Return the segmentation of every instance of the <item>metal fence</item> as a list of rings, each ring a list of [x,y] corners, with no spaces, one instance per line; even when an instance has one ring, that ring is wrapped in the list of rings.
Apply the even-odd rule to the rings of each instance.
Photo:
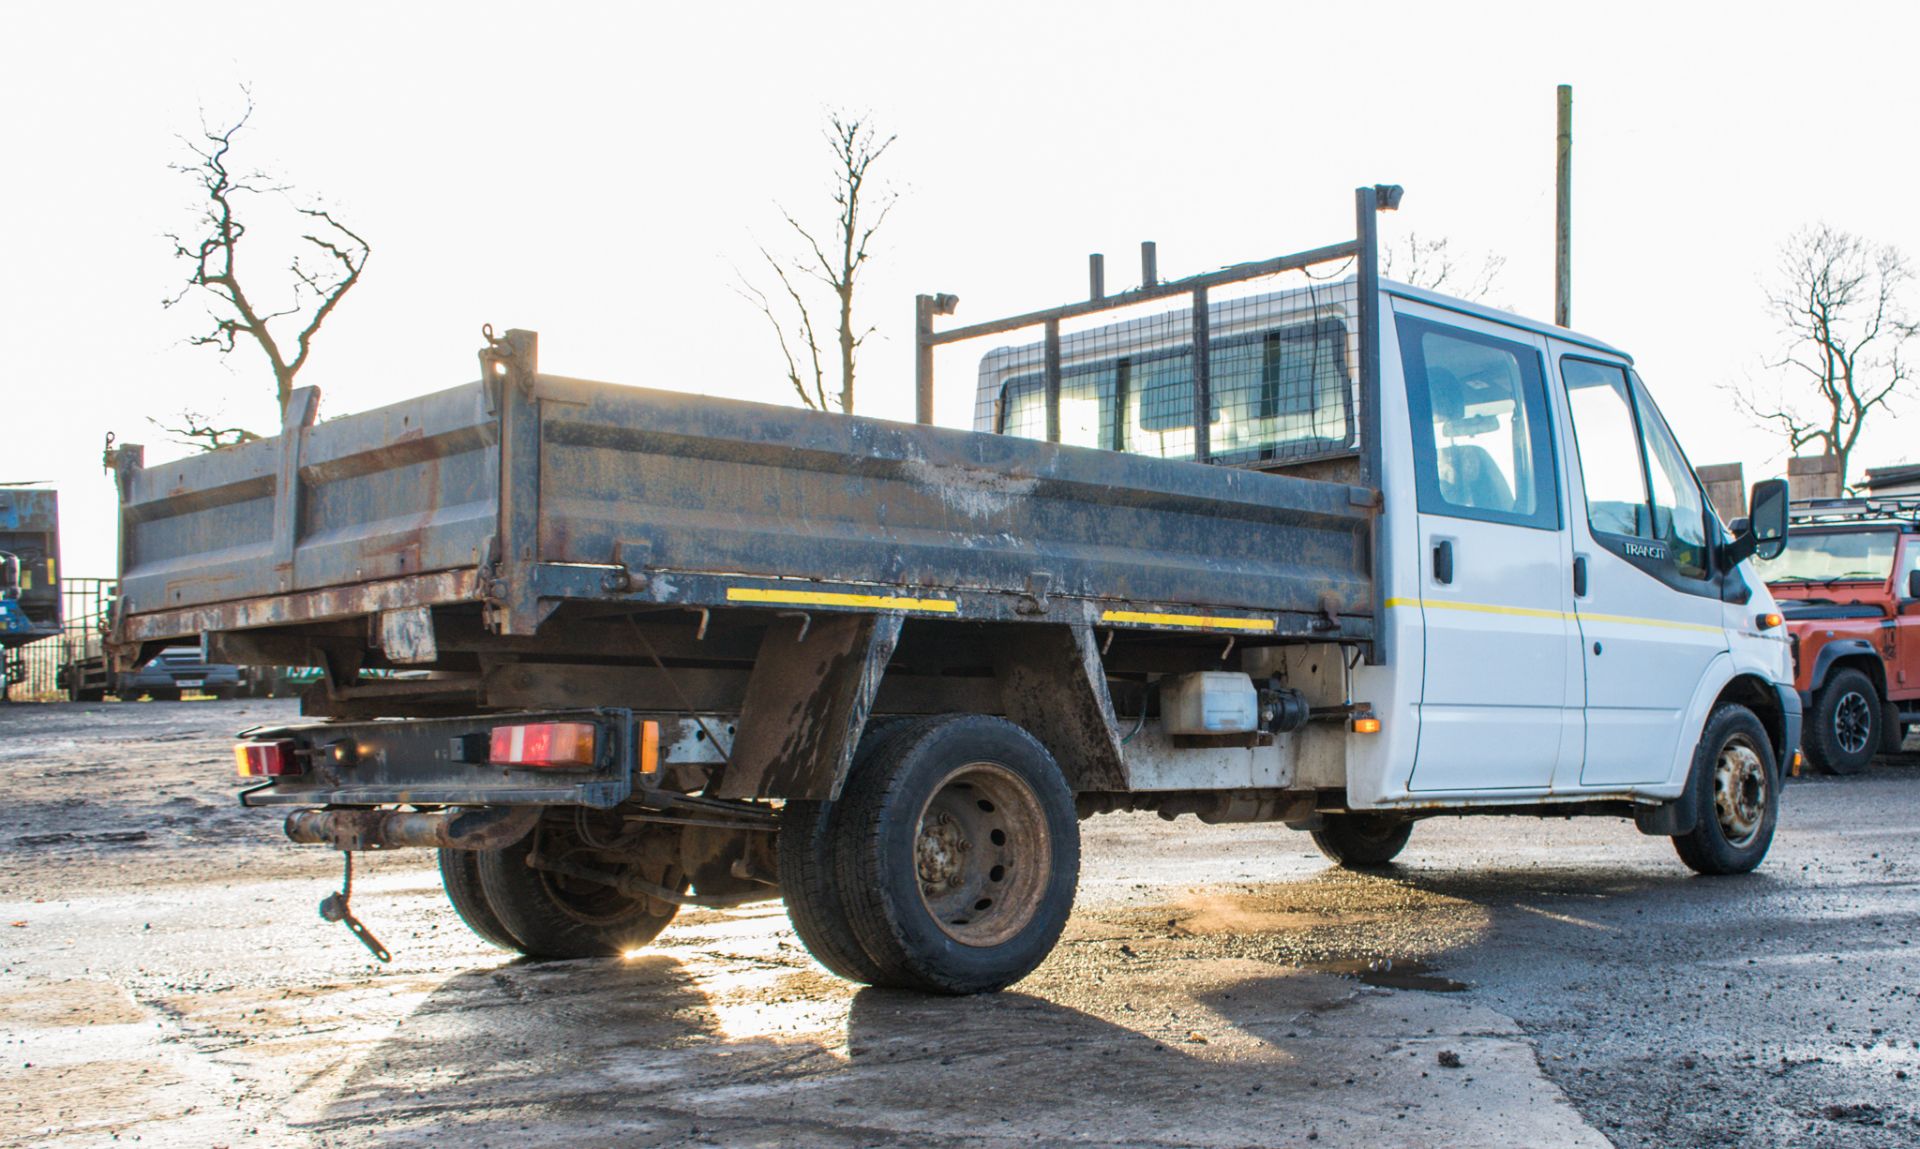
[[[91,671],[97,675],[105,673],[103,639],[116,585],[115,580],[99,578],[64,578],[60,580],[62,633],[18,648],[7,653],[16,661],[9,669],[7,699],[12,702],[61,700],[68,697],[67,688],[70,675]]]

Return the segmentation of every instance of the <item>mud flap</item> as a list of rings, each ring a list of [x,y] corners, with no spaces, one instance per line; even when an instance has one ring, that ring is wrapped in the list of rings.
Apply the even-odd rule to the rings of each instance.
[[[708,794],[727,799],[771,798],[829,800],[837,796],[901,631],[902,617],[896,613],[781,617],[767,630],[749,680],[729,761]]]
[[[1636,805],[1633,817],[1637,828],[1643,835],[1673,837],[1689,833],[1694,829],[1699,817],[1695,772],[1700,769],[1699,753],[1696,747],[1695,761],[1689,771],[1687,782],[1680,796],[1674,800],[1656,805]]]
[[[1035,736],[1052,753],[1074,791],[1124,791],[1128,786],[1120,738],[1102,660],[1092,629],[1082,625],[1023,627],[1004,636],[997,648],[996,669],[1006,716]]]

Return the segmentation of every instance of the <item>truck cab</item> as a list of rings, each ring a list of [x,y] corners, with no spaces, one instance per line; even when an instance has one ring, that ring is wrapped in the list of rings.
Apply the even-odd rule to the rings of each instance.
[[[1388,666],[1354,665],[1348,689],[1384,720],[1379,737],[1350,745],[1341,780],[1350,809],[1380,814],[1440,807],[1574,808],[1672,803],[1685,792],[1702,732],[1718,708],[1736,702],[1763,720],[1777,765],[1796,753],[1800,700],[1789,688],[1787,633],[1744,545],[1720,522],[1629,354],[1589,336],[1410,286],[1382,281],[1380,311],[1382,492],[1385,551],[1382,627],[1395,654]],[[1216,463],[1282,474],[1339,474],[1357,458],[1355,400],[1343,382],[1354,308],[1340,292],[1312,288],[1214,304],[1209,441]],[[1191,338],[1186,324],[1159,317],[1082,331],[1062,338],[1059,439],[1087,446],[1191,459],[1195,447]],[[976,428],[1038,439],[1046,435],[1039,345],[998,349],[981,362]],[[1289,659],[1252,650],[1240,657],[1254,677]],[[1755,489],[1781,521],[1784,484]],[[1784,543],[1785,521],[1769,525],[1768,553]]]
[[[1897,753],[1911,724],[1920,718],[1920,533],[1920,499],[1855,498],[1812,500],[1792,505],[1794,544],[1785,554],[1754,564],[1779,604],[1790,639],[1795,684],[1806,714],[1805,749],[1809,764],[1828,773],[1851,774],[1865,769],[1875,754]]]

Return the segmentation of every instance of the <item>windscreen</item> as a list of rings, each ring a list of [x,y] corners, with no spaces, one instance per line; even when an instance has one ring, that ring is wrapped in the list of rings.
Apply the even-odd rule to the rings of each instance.
[[[1840,581],[1845,580],[1884,580],[1890,576],[1897,540],[1896,532],[1889,529],[1823,532],[1793,531],[1789,546],[1779,557],[1770,560],[1754,559],[1756,573],[1767,583]]]

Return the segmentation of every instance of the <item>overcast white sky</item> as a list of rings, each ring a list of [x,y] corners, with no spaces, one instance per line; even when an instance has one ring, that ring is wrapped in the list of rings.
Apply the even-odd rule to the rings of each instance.
[[[113,491],[97,464],[105,432],[170,453],[147,420],[193,404],[271,430],[271,381],[261,360],[184,345],[205,323],[192,308],[160,309],[181,275],[162,233],[192,225],[193,188],[166,168],[200,115],[231,116],[246,81],[260,107],[240,156],[324,198],[375,246],[364,280],[327,325],[302,381],[323,388],[323,416],[367,408],[471,379],[481,323],[538,329],[546,371],[776,402],[790,398],[763,319],[733,294],[734,267],[752,265],[755,236],[778,239],[777,200],[804,214],[824,209],[824,109],[865,109],[900,138],[883,171],[904,192],[862,294],[880,334],[863,368],[862,414],[911,417],[911,295],[936,289],[961,295],[960,322],[1061,302],[1085,292],[1085,253],[1108,252],[1110,290],[1132,282],[1137,241],[1156,239],[1166,277],[1346,238],[1355,185],[1398,181],[1407,199],[1388,229],[1412,228],[1509,261],[1492,299],[1533,315],[1551,315],[1554,85],[1576,86],[1575,326],[1631,351],[1696,463],[1743,459],[1751,480],[1781,470],[1782,444],[1734,414],[1719,386],[1752,375],[1777,340],[1761,294],[1782,238],[1817,219],[1920,253],[1915,194],[1920,8],[1912,4],[1684,5],[1215,4],[249,5],[243,20],[223,6],[6,3],[0,216],[8,232],[0,314],[9,370],[0,391],[0,480],[51,479],[62,492],[65,574],[113,572]],[[1909,402],[1862,449],[1865,466],[1916,458]],[[968,424],[971,378],[942,377],[941,422]]]

